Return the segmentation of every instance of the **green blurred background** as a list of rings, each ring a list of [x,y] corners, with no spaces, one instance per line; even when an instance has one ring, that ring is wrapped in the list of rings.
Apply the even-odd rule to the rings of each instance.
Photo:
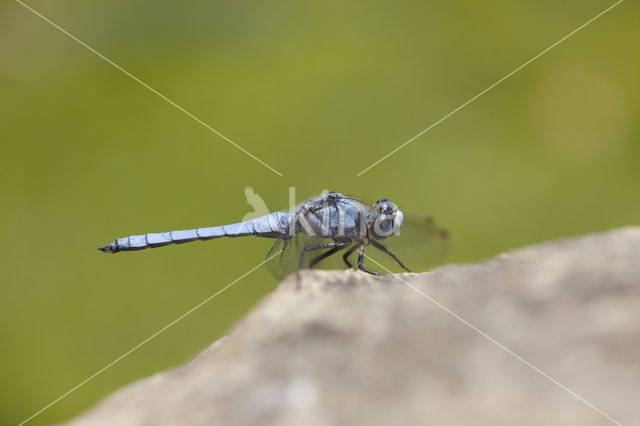
[[[272,210],[288,207],[288,187],[295,186],[300,200],[326,189],[374,198],[390,197],[408,210],[430,213],[453,233],[452,262],[475,262],[506,250],[546,240],[637,224],[640,216],[639,180],[640,10],[637,2],[625,2],[361,177],[357,173],[612,4],[604,0],[460,2],[298,2],[288,1],[183,2],[31,0],[28,4],[284,174],[281,178],[108,64],[17,3],[9,1],[0,5],[0,184],[1,346],[0,424],[14,424],[26,418],[195,305],[262,261],[271,244],[267,239],[228,239],[113,256],[97,253],[96,247],[124,235],[236,222],[251,210],[244,197],[244,186],[252,186]],[[30,422],[35,425],[62,421],[84,410],[114,390],[134,380],[187,361],[221,335],[278,283],[261,268]]]

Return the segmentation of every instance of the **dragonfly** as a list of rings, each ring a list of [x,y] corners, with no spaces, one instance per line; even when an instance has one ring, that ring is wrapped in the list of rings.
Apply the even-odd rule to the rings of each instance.
[[[403,240],[404,251],[421,263],[438,260],[448,252],[449,242],[449,232],[436,226],[430,216],[406,215],[390,199],[382,198],[372,204],[358,197],[329,192],[300,203],[292,212],[277,211],[251,220],[227,225],[157,233],[149,233],[118,238],[113,242],[98,248],[101,252],[114,253],[139,250],[175,244],[226,237],[253,236],[276,239],[267,256],[267,268],[276,278],[281,279],[298,270],[308,268],[354,268],[373,275],[382,275],[377,271],[365,265],[365,250],[371,247],[396,266],[410,273],[409,269],[396,253],[393,242]],[[343,250],[341,264],[333,255]],[[350,258],[357,256],[356,261]]]

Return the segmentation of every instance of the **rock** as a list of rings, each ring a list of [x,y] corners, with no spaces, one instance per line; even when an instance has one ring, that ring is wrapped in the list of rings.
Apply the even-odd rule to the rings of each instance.
[[[530,247],[501,255],[483,264],[447,265],[427,273],[374,277],[352,271],[303,271],[287,279],[233,330],[185,366],[144,379],[114,393],[87,413],[68,423],[72,425],[402,425],[441,424],[507,425],[604,425],[613,423],[640,424],[640,226]]]

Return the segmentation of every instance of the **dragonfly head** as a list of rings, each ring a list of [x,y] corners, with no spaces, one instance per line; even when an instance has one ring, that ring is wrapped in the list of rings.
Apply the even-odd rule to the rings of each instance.
[[[370,234],[377,240],[382,240],[391,236],[398,235],[403,222],[403,214],[392,201],[385,199],[379,199],[374,205],[376,214],[370,226]]]

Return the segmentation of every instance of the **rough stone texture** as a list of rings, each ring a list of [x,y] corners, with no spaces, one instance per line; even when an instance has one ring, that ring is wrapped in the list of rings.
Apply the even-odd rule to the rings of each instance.
[[[402,425],[440,424],[509,425],[604,425],[613,423],[600,410],[623,424],[640,424],[640,227],[624,229],[530,247],[501,255],[483,264],[447,265],[428,273],[373,277],[351,271],[304,271],[287,279],[237,326],[230,335],[216,342],[188,365],[141,380],[111,395],[93,409],[70,423],[74,425]],[[547,374],[549,379],[506,351],[505,347]],[[589,403],[582,401],[558,384],[574,392]]]

